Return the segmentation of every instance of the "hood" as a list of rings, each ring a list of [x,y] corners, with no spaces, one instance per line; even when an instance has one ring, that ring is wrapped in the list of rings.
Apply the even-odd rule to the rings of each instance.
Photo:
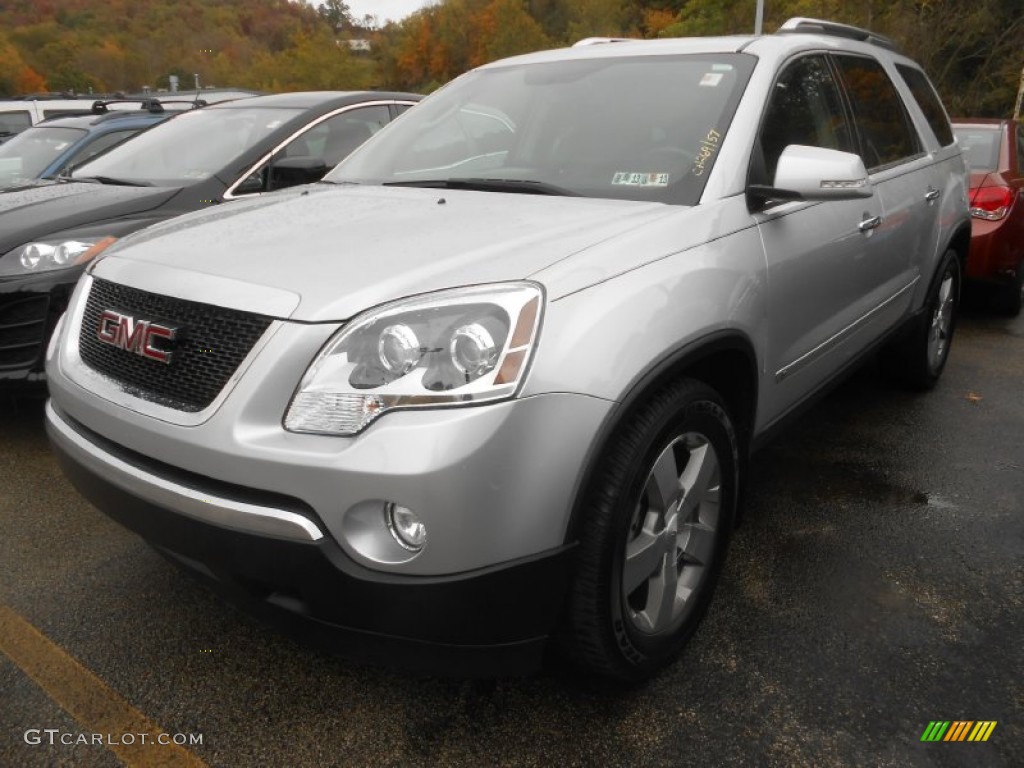
[[[178,192],[178,188],[157,188],[104,185],[96,183],[61,182],[41,184],[0,193],[0,254],[31,240],[38,239],[76,227],[82,227],[101,221],[136,215],[153,209],[163,204]]]
[[[464,285],[525,278],[571,255],[672,213],[673,207],[653,203],[453,190],[342,186],[323,184],[228,204],[160,224],[121,241],[96,265],[95,274],[145,289],[213,303],[249,304],[238,296],[260,296],[262,302],[275,290],[282,301],[238,307],[271,314],[270,306],[279,307],[279,315],[309,322],[344,320],[373,305],[403,296]]]

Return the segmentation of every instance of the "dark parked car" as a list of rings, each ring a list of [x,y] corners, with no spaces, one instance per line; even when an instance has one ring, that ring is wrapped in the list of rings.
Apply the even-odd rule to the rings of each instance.
[[[0,190],[15,188],[39,179],[53,179],[83,164],[147,128],[162,122],[175,113],[167,110],[156,100],[141,105],[143,109],[128,111],[110,111],[106,102],[96,102],[90,115],[53,118],[25,130],[0,146]]]
[[[996,301],[998,308],[1013,316],[1020,314],[1024,287],[1024,155],[1024,126],[1011,120],[969,118],[954,120],[953,127],[970,170],[970,206],[972,217],[972,237],[966,277],[992,285],[997,292]]]
[[[180,114],[75,170],[72,176],[0,195],[0,386],[36,382],[43,378],[43,355],[47,341],[85,264],[116,240],[153,223],[229,200],[317,180],[365,139],[421,98],[413,94],[374,92],[308,92],[265,96],[219,104]]]

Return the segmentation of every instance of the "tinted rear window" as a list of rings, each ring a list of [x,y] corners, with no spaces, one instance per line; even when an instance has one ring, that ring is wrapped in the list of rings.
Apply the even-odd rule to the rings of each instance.
[[[897,69],[907,85],[926,118],[932,130],[942,146],[947,146],[953,143],[954,137],[948,118],[936,93],[927,77],[922,71],[906,65],[897,65]]]
[[[971,170],[976,171],[991,171],[996,169],[998,165],[1001,135],[1001,129],[997,126],[981,126],[957,125],[953,129],[959,141],[964,158]]]

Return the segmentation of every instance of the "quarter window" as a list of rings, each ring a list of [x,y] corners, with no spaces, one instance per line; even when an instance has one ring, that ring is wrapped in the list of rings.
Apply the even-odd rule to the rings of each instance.
[[[862,159],[869,171],[875,171],[909,160],[920,152],[919,142],[903,103],[894,85],[882,66],[875,60],[867,57],[838,55],[834,57],[839,69],[851,103],[860,138]]]
[[[773,89],[761,128],[759,143],[761,157],[756,159],[752,175],[755,182],[770,184],[773,180],[779,157],[788,145],[802,145],[851,152],[855,152],[851,130],[843,109],[839,91],[827,62],[823,56],[809,56],[790,64],[779,77]],[[763,168],[755,167],[763,160]]]
[[[924,72],[915,68],[904,65],[897,65],[897,70],[911,91],[936,137],[942,146],[947,146],[953,143],[954,137],[948,118],[936,93]]]

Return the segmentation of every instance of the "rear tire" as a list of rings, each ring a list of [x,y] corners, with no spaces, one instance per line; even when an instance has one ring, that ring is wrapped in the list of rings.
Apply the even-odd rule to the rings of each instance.
[[[703,383],[683,378],[653,395],[613,436],[585,497],[577,569],[560,639],[563,650],[572,661],[590,672],[621,681],[637,681],[649,677],[673,659],[696,629],[709,604],[721,570],[736,513],[739,482],[739,447],[734,427],[719,395]]]
[[[961,272],[959,259],[955,251],[949,249],[944,255],[930,287],[924,310],[907,331],[887,346],[883,353],[883,362],[893,376],[906,385],[916,389],[930,389],[936,384],[947,362],[955,328],[961,288]]]
[[[1021,312],[1024,299],[1024,260],[1017,265],[1016,278],[1011,284],[998,287],[995,299],[995,307],[1001,313],[1010,317],[1017,317]]]

